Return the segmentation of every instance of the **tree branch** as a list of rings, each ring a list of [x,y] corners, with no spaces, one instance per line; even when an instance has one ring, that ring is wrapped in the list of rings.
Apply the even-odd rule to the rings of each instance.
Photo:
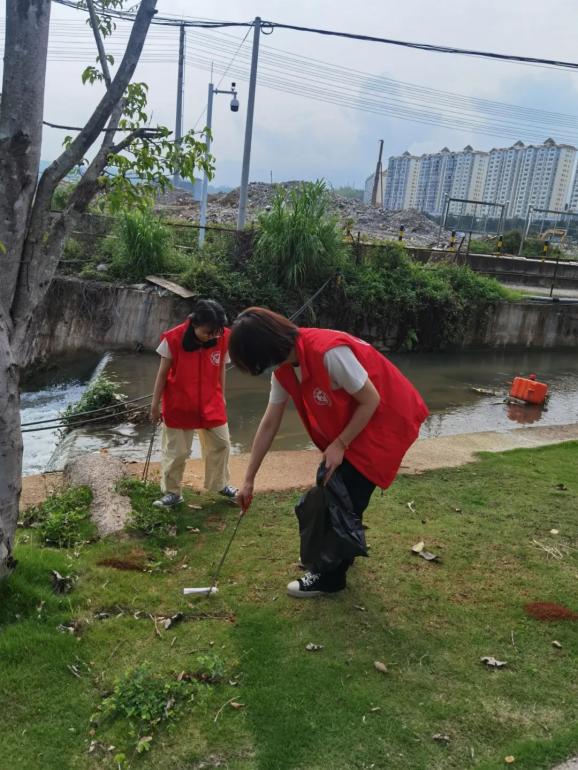
[[[89,13],[90,21],[98,51],[102,71],[107,88],[110,89],[112,81],[102,38],[98,26],[98,19],[94,7],[93,0],[86,0]]]
[[[110,87],[96,108],[83,129],[54,163],[46,169],[39,182],[33,214],[33,219],[48,208],[53,194],[58,184],[72,168],[79,164],[102,130],[116,104],[123,95],[133,75],[140,58],[150,23],[156,11],[156,0],[141,0],[122,61]]]
[[[121,141],[115,145],[111,146],[109,151],[109,155],[118,154],[131,145],[135,140],[140,138],[145,139],[153,139],[161,137],[164,133],[161,129],[145,128],[140,128],[135,130]]]
[[[57,124],[44,120],[43,125],[53,128],[57,129],[73,131],[82,131],[84,127],[74,126],[70,126],[59,124]],[[101,129],[101,133],[108,133],[110,132],[114,133],[118,131],[126,132],[127,131],[132,131],[133,129],[129,128],[125,128],[121,129],[117,127],[115,128],[105,127]]]
[[[11,315],[15,325],[20,327],[19,332],[28,325],[31,313],[52,277],[57,264],[57,257],[47,251],[46,245],[51,239],[46,231],[65,230],[71,213],[70,208],[58,219],[58,226],[49,220],[52,196],[59,182],[79,163],[101,132],[108,119],[110,128],[117,126],[122,112],[123,95],[133,75],[141,55],[151,21],[156,11],[156,0],[141,0],[122,61],[109,89],[103,97],[84,128],[55,162],[45,171],[40,180],[31,214],[18,277],[17,289],[12,302]],[[77,193],[75,208],[102,171],[103,166],[98,170],[103,157],[105,164],[114,138],[114,131],[106,133],[102,147],[97,155],[99,163],[90,163],[91,175]],[[62,240],[58,234],[52,242],[61,246]]]

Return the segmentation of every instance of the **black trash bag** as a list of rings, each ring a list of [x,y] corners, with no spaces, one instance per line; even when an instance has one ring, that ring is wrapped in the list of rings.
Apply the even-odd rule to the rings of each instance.
[[[345,560],[352,560],[358,556],[368,556],[364,531],[361,520],[355,513],[349,494],[337,468],[327,485],[323,485],[326,465],[322,462],[317,471],[316,486],[310,489],[301,499],[294,509],[299,523],[301,545],[300,554],[302,564],[313,571],[326,572],[335,569]]]

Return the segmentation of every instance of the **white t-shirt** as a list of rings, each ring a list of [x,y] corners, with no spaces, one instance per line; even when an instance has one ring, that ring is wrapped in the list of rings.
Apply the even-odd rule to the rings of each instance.
[[[332,390],[343,389],[350,394],[358,392],[365,384],[368,378],[368,373],[360,363],[349,346],[338,346],[328,351],[324,356],[324,365],[329,374]],[[275,404],[285,403],[289,399],[289,395],[273,373],[271,377],[271,386],[269,402]],[[296,366],[295,371],[297,378],[301,382],[301,368]]]
[[[161,357],[173,360],[172,359],[172,356],[168,342],[165,337],[161,342],[157,348],[156,351]],[[225,364],[230,363],[230,357],[227,351],[225,358]]]

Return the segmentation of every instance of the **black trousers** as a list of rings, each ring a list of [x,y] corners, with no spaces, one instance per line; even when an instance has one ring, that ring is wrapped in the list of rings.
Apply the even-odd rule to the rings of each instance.
[[[344,459],[338,470],[342,478],[350,496],[355,514],[362,520],[364,512],[369,504],[371,496],[375,489],[376,485],[368,479],[348,461]],[[348,569],[353,563],[353,559],[345,560],[335,569],[330,572],[324,573],[324,579],[337,588],[343,587],[345,583],[345,576]]]

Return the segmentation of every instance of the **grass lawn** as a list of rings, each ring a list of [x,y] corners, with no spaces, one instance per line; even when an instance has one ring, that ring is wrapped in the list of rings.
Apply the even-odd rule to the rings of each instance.
[[[180,594],[183,586],[206,585],[237,517],[232,505],[192,492],[179,512],[166,514],[178,534],[146,535],[135,533],[67,550],[40,546],[35,531],[19,529],[18,569],[0,588],[0,768],[8,770],[88,770],[123,767],[162,770],[189,770],[218,767],[234,770],[348,770],[352,768],[493,770],[507,767],[506,756],[521,770],[548,768],[578,749],[578,622],[540,622],[525,615],[524,604],[539,601],[557,602],[578,612],[578,443],[485,456],[475,465],[400,479],[382,496],[376,492],[366,516],[371,556],[352,567],[347,592],[332,598],[299,602],[285,596],[285,584],[297,574],[298,544],[292,494],[258,496],[240,528],[215,597],[190,601]],[[157,685],[174,687],[180,673],[184,700],[175,695],[175,716],[139,733],[150,750],[138,755],[127,717],[98,717],[98,708],[120,677],[144,664]],[[79,576],[73,592],[63,597],[52,594],[49,570]],[[121,685],[116,694],[130,704],[153,701],[145,684],[130,692]],[[146,513],[157,489],[134,486],[133,507]],[[442,559],[430,564],[409,550],[419,540]],[[184,612],[184,620],[166,631],[158,617]],[[509,665],[491,671],[480,663],[481,656],[493,656]],[[141,569],[126,570],[99,563],[108,560],[126,561]],[[57,629],[78,620],[77,635]],[[433,741],[433,734],[449,735],[449,745]],[[324,646],[317,652],[305,651],[308,642]],[[389,673],[376,671],[374,661],[384,662]]]

